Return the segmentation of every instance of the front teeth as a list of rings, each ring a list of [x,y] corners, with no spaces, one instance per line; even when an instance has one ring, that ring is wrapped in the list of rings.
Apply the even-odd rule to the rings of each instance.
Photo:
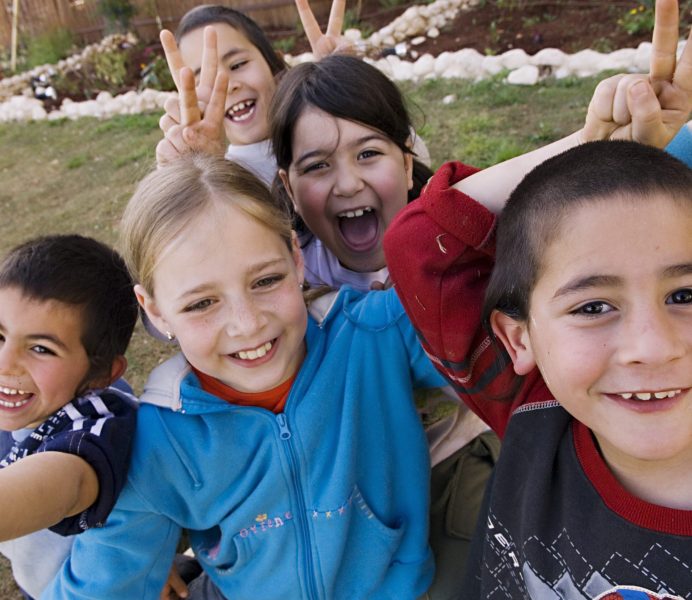
[[[265,356],[271,349],[273,344],[269,341],[254,350],[240,351],[235,355],[243,360],[254,360]]]
[[[236,113],[244,110],[247,108],[252,108],[255,104],[255,100],[247,100],[236,103],[227,110],[232,120],[237,121],[244,121],[252,116],[252,110],[243,115],[237,115]]]
[[[0,392],[6,395],[15,395],[19,394],[21,395],[31,393],[25,391],[12,388],[4,387],[0,386]]]
[[[15,402],[13,402],[2,399],[0,399],[0,406],[7,408],[17,408],[23,406],[29,402],[30,398],[25,398]],[[1,393],[7,396],[22,395],[27,395],[31,394],[30,392],[8,387],[0,386],[0,393]]]
[[[374,210],[370,207],[361,209],[357,209],[354,211],[346,211],[338,215],[338,217],[349,218],[361,217],[363,214],[368,213]]]
[[[657,392],[652,393],[650,392],[642,392],[626,393],[618,394],[624,399],[628,400],[633,398],[637,400],[648,401],[653,397],[657,399],[671,398],[682,392],[679,388],[678,390],[674,390]]]

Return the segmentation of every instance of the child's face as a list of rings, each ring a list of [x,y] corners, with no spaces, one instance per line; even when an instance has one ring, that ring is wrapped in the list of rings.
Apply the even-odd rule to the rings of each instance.
[[[692,464],[692,279],[692,210],[661,196],[632,203],[613,198],[594,202],[567,214],[555,242],[546,249],[543,258],[544,268],[530,298],[530,320],[521,337],[525,346],[514,362],[518,372],[526,372],[535,361],[551,391],[564,408],[593,431],[610,466]]]
[[[53,413],[73,399],[86,377],[90,367],[88,357],[81,340],[83,329],[83,314],[80,308],[54,300],[41,301],[28,298],[16,287],[0,288],[0,429],[7,431],[35,427]]]
[[[271,389],[284,382],[296,372],[304,355],[304,339],[307,323],[307,314],[300,286],[303,278],[301,253],[296,244],[292,253],[278,235],[237,208],[219,203],[190,223],[164,251],[154,272],[154,298],[149,297],[139,285],[134,290],[157,329],[174,333],[186,358],[194,367],[239,391],[259,392]]]
[[[239,31],[227,24],[213,24],[217,37],[218,54],[220,66],[229,69],[230,77],[226,103],[224,126],[227,137],[231,144],[246,145],[261,141],[268,137],[268,122],[267,111],[276,87],[274,79],[269,66],[258,49]],[[189,67],[199,76],[202,60],[204,28],[198,28],[186,34],[180,41],[179,48],[185,65]]]
[[[404,152],[383,134],[362,124],[335,117],[311,107],[300,116],[295,126],[293,137],[293,161],[287,173],[281,170],[280,175],[298,213],[311,231],[322,241],[344,266],[354,271],[367,272],[377,271],[385,266],[382,239],[386,228],[395,216],[407,203],[407,194],[412,185],[412,157]]]

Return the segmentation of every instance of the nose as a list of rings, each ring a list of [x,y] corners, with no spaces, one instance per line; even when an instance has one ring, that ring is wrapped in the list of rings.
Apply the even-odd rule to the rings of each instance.
[[[338,166],[336,173],[336,179],[334,187],[334,191],[335,195],[345,197],[352,197],[362,190],[365,185],[356,165],[345,165],[343,164]]]
[[[651,308],[624,316],[624,326],[618,335],[619,353],[622,362],[629,364],[638,364],[655,366],[669,363],[685,355],[686,349],[686,343],[680,328],[672,319],[665,306],[655,309]]]
[[[7,342],[3,340],[0,344],[0,373],[8,375],[14,375],[19,374],[20,367],[18,362],[17,349]]]
[[[228,335],[232,337],[254,337],[269,322],[264,311],[252,297],[247,297],[238,298],[230,305],[225,313],[225,330]]]
[[[241,87],[242,83],[237,78],[233,76],[233,72],[231,72],[228,83],[227,92],[228,95],[236,91]]]

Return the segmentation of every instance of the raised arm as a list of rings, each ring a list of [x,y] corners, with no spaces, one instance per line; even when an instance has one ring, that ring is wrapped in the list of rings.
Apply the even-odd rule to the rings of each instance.
[[[86,461],[77,456],[61,452],[44,452],[28,456],[0,470],[0,541],[16,538],[54,525],[67,517],[81,513],[95,502],[99,491],[99,486],[96,472]]]
[[[657,0],[651,52],[650,75],[617,75],[601,82],[597,87],[588,109],[585,125],[582,129],[556,142],[489,168],[458,183],[455,187],[481,202],[492,212],[500,212],[508,196],[527,172],[548,158],[586,141],[601,139],[628,139],[663,148],[689,118],[692,102],[692,30],[679,62],[676,58],[679,17],[677,0]]]

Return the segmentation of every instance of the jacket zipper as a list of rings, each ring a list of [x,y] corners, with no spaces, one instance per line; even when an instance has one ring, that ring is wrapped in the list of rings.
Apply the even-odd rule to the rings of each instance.
[[[311,599],[318,599],[318,594],[315,588],[315,575],[311,549],[309,529],[309,524],[307,520],[307,512],[304,500],[302,485],[299,476],[298,462],[293,445],[290,441],[292,436],[285,413],[278,413],[276,418],[279,429],[279,433],[281,440],[285,442],[285,446],[291,467],[291,477],[297,501],[299,513],[297,516],[299,523],[302,541],[307,574],[308,596]]]

